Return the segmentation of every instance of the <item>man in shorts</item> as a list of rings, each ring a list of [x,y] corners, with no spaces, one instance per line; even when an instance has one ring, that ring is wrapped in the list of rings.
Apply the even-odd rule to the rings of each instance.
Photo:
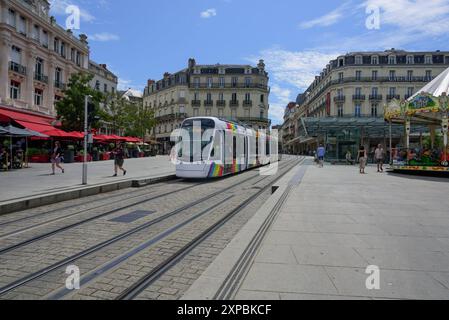
[[[385,156],[385,152],[380,143],[374,153],[375,160],[377,164],[377,172],[379,173],[383,173],[384,171],[383,167]]]
[[[127,171],[123,168],[125,156],[125,153],[122,147],[122,146],[119,145],[114,152],[115,157],[114,160],[114,167],[115,173],[113,177],[117,177],[118,171],[119,169],[124,172],[123,173],[124,177],[127,173]]]
[[[317,158],[320,169],[324,167],[324,162],[326,151],[323,145],[321,143],[319,147],[317,150],[316,155],[317,153]]]

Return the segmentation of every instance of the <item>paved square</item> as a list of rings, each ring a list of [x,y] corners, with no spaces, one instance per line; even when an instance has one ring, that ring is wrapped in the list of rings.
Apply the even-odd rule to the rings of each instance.
[[[387,299],[449,299],[449,179],[376,173],[374,168],[368,168],[368,175],[359,175],[357,167],[341,166],[327,166],[322,169],[310,166],[301,184],[292,191],[276,221],[267,235],[258,254],[237,295],[236,299],[368,299],[376,298]],[[364,272],[370,264],[380,268],[380,290],[368,290],[365,284],[369,275]]]

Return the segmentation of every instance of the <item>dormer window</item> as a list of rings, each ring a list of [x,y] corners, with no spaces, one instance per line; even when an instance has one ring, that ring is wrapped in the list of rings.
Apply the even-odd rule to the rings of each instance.
[[[374,66],[375,65],[379,64],[379,57],[377,56],[372,56],[371,58],[371,62]]]
[[[395,64],[396,64],[396,56],[389,56],[388,59],[388,64],[392,65]]]
[[[427,55],[429,56],[425,56],[425,64],[432,64],[432,56],[431,56]]]
[[[407,58],[406,63],[409,64],[414,64],[414,56],[409,55],[408,57],[407,55]]]
[[[363,62],[362,56],[355,56],[355,64],[357,65],[361,65]]]
[[[338,67],[343,67],[344,65],[344,59],[342,58],[338,60]]]

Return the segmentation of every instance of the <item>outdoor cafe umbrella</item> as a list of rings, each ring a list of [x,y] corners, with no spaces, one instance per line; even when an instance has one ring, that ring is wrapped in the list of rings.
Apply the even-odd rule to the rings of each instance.
[[[7,127],[0,126],[0,136],[10,137],[10,156],[12,160],[12,138],[15,137],[25,137],[26,139],[26,143],[28,146],[28,140],[27,138],[32,136],[45,137],[49,137],[45,135],[28,129],[22,129],[15,127],[11,125],[5,126]],[[12,161],[10,161],[11,163],[11,170],[12,168]]]

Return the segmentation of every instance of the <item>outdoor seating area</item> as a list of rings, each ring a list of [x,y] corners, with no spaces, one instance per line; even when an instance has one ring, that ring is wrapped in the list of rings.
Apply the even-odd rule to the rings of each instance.
[[[64,154],[63,159],[64,163],[84,162],[84,132],[66,132],[56,127],[57,123],[53,118],[34,114],[21,113],[4,108],[0,108],[0,170],[7,170],[20,169],[28,167],[30,163],[49,163],[55,142],[60,142]],[[135,137],[125,137],[114,135],[93,134],[89,142],[87,161],[105,161],[114,159],[113,152],[118,145],[123,145],[126,158],[140,158],[144,157],[155,156],[156,152],[153,143],[144,143],[143,139]]]

